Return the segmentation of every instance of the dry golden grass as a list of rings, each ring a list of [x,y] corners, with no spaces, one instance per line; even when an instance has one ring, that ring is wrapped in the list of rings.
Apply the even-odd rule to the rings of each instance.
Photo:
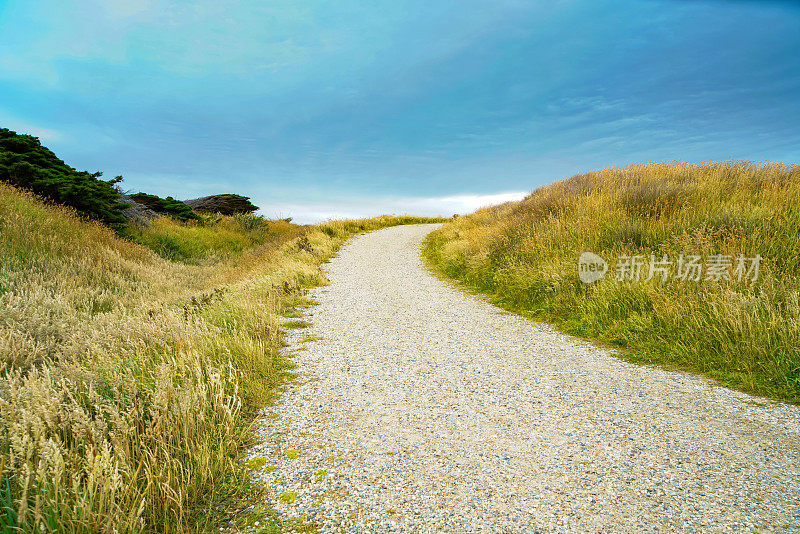
[[[214,524],[214,509],[247,491],[249,481],[236,456],[249,439],[251,414],[271,398],[292,364],[280,354],[280,333],[276,318],[277,306],[306,286],[323,282],[318,265],[355,232],[422,220],[384,217],[365,221],[342,221],[311,227],[228,218],[202,227],[162,219],[148,229],[135,230],[134,238],[150,245],[171,240],[174,250],[190,251],[173,262],[140,245],[121,239],[105,227],[78,219],[69,209],[44,205],[33,196],[0,183],[0,532],[201,532]],[[162,256],[170,255],[154,245]]]
[[[425,253],[443,272],[493,296],[498,304],[529,316],[559,324],[565,331],[625,347],[624,356],[630,359],[678,367],[710,376],[734,388],[800,403],[800,166],[741,162],[699,164],[651,164],[587,173],[541,188],[522,201],[486,209],[454,220],[428,238]],[[674,261],[681,254],[698,254],[705,259],[714,254],[764,258],[758,281],[686,282],[673,278],[662,284],[659,279],[618,282],[611,271],[603,280],[591,285],[580,283],[576,261],[583,251],[595,252],[613,264],[620,255],[668,256]]]

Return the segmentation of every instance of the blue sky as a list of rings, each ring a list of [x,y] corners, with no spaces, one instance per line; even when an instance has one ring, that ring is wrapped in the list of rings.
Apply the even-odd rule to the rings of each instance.
[[[539,186],[586,170],[648,161],[744,159],[800,163],[800,1],[647,0],[339,1],[0,0],[0,125],[36,136],[76,168],[124,176],[127,189],[185,198],[220,192],[248,194],[269,215],[293,216],[303,221],[386,212],[454,213],[518,196]]]

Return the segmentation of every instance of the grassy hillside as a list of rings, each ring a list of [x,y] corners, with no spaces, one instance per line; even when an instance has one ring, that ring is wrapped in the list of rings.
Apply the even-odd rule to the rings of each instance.
[[[498,305],[537,319],[554,322],[567,332],[624,347],[623,357],[640,362],[656,363],[705,374],[735,388],[800,404],[800,166],[726,162],[700,165],[678,164],[651,164],[587,173],[541,188],[522,201],[486,209],[454,220],[427,238],[425,255],[443,272],[492,297]],[[585,251],[594,252],[609,263],[609,272],[600,280],[588,285],[579,280],[578,258]],[[680,255],[700,255],[701,280],[677,279]],[[762,256],[758,277],[737,275],[738,260],[743,254],[747,270],[757,255]],[[638,281],[619,265],[632,265],[624,256],[638,256],[644,265]],[[706,280],[710,263],[724,266],[731,280]],[[647,282],[651,261],[663,261],[668,280],[657,269]]]
[[[305,232],[306,228],[281,220],[269,221],[252,214],[243,213],[230,216],[207,216],[198,221],[189,220],[182,223],[166,216],[152,220],[147,226],[131,225],[124,232],[125,236],[151,249],[163,258],[178,262],[193,264],[205,264],[216,263],[239,257],[244,252],[257,247],[270,246],[275,240],[289,236],[296,237]]]
[[[281,335],[276,317],[280,309],[300,302],[299,289],[323,281],[318,267],[347,237],[361,231],[421,220],[389,217],[305,227],[244,216],[224,218],[202,225],[163,218],[149,228],[135,230],[134,239],[152,248],[123,239],[99,224],[80,219],[69,209],[47,205],[31,195],[0,182],[0,532],[192,532],[213,526],[215,508],[248,490],[249,479],[237,462],[237,454],[249,439],[249,421],[257,409],[268,401],[292,364],[279,351]]]

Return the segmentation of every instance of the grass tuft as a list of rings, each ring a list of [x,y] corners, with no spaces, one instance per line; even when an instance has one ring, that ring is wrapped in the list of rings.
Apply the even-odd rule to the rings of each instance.
[[[301,329],[310,327],[312,325],[308,321],[302,320],[293,320],[289,321],[283,322],[283,327],[291,329]]]
[[[280,496],[280,500],[284,503],[287,504],[291,504],[295,502],[299,494],[295,491],[287,491],[289,492],[285,492]]]

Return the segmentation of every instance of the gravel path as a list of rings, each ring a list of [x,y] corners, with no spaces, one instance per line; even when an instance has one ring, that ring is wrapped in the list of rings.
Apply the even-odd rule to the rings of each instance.
[[[297,517],[325,532],[800,532],[800,408],[772,402],[716,386],[702,378],[624,362],[610,355],[611,351],[504,312],[430,275],[419,255],[420,242],[435,225],[393,227],[354,239],[327,267],[331,284],[313,292],[320,305],[310,308],[312,327],[292,332],[300,377],[263,421],[263,441],[251,454],[267,460],[261,472],[273,498],[271,504],[287,518]],[[301,342],[305,336],[321,336],[320,340]]]

